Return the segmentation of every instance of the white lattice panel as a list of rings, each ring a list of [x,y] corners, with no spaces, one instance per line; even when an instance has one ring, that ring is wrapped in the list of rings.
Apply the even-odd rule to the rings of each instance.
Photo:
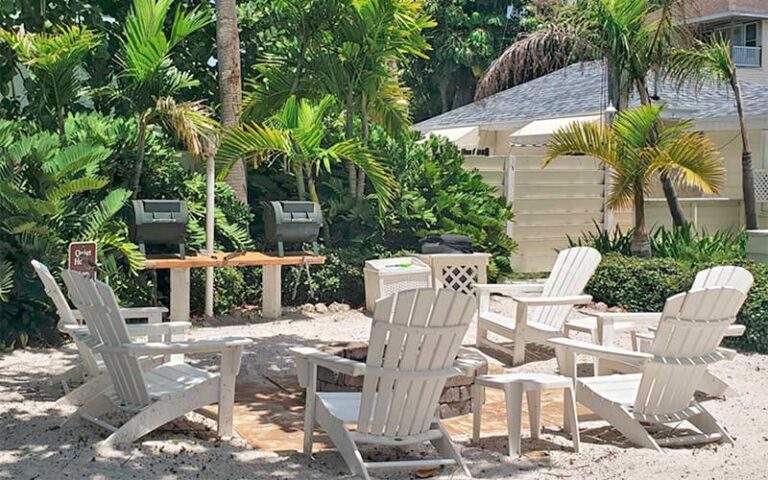
[[[442,268],[441,274],[443,287],[451,289],[458,292],[473,295],[473,284],[479,283],[478,274],[478,269],[473,265],[462,265],[460,266],[447,266]]]
[[[756,201],[761,202],[768,202],[768,170],[754,170],[754,185],[755,195]]]
[[[490,254],[480,253],[472,254],[440,254],[422,255],[418,257],[432,268],[432,282],[435,288],[448,288],[466,294],[474,294],[473,287],[474,283],[487,283],[487,268],[490,258]]]

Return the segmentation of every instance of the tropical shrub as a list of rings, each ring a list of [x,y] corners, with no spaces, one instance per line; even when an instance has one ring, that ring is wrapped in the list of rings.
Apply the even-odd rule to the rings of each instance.
[[[36,338],[53,339],[53,325],[42,287],[37,281],[29,263],[31,259],[38,259],[56,271],[64,265],[68,244],[73,241],[95,241],[99,244],[100,260],[112,271],[137,269],[143,260],[138,248],[128,240],[126,224],[117,215],[130,196],[130,192],[119,188],[109,189],[108,162],[112,152],[108,148],[87,140],[63,143],[59,136],[50,132],[37,130],[36,126],[19,122],[0,121],[0,266],[0,286],[2,306],[0,310],[0,340],[10,342],[21,333],[32,333]]]
[[[699,231],[690,223],[683,226],[668,228],[661,226],[653,229],[650,234],[651,250],[653,256],[659,258],[672,258],[689,265],[708,263],[720,264],[743,260],[746,255],[746,233],[727,230],[720,230],[711,235],[704,231]],[[578,238],[568,237],[569,246],[591,246],[603,254],[614,253],[625,255],[631,255],[630,247],[633,235],[632,229],[623,232],[617,225],[613,232],[608,232],[595,224],[595,230],[583,233]]]
[[[463,166],[464,156],[445,139],[433,138],[420,143],[417,135],[409,135],[398,141],[379,132],[374,140],[393,170],[399,190],[389,210],[380,216],[374,206],[365,202],[350,202],[344,195],[341,182],[331,182],[326,186],[335,190],[329,208],[329,217],[334,219],[331,228],[335,245],[342,240],[354,244],[379,245],[389,251],[407,250],[418,251],[418,240],[432,233],[450,233],[466,235],[473,239],[476,250],[493,254],[489,275],[493,280],[512,274],[509,258],[518,246],[506,233],[507,223],[514,218],[511,207],[492,187],[485,183],[478,172],[466,170]]]
[[[645,259],[609,254],[603,260],[585,289],[586,293],[592,295],[595,301],[604,302],[610,306],[620,306],[636,312],[660,312],[667,298],[675,294],[689,290],[693,282],[696,272],[723,263],[711,262],[691,265],[669,258],[657,258]],[[762,353],[768,353],[768,265],[744,260],[739,260],[728,263],[746,268],[753,274],[755,282],[737,319],[737,323],[745,325],[747,329],[745,335],[726,339],[726,346]]]
[[[666,300],[670,296],[688,289],[693,281],[693,271],[684,264],[673,259],[652,258],[646,259],[616,255],[609,255],[604,258],[585,289],[586,293],[593,296],[594,301],[603,302],[610,306],[619,306],[632,311],[661,311]]]

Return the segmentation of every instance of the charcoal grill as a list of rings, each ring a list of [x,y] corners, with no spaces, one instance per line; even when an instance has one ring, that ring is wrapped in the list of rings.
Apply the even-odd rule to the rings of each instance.
[[[157,200],[145,199],[132,201],[134,214],[130,226],[132,240],[139,245],[140,251],[146,255],[146,245],[176,245],[181,258],[185,258],[186,229],[189,217],[187,205],[183,200]]]
[[[264,240],[266,249],[276,247],[279,258],[284,256],[284,243],[312,243],[315,255],[318,255],[318,236],[323,223],[323,219],[320,205],[314,202],[298,201],[274,201],[264,203],[263,218],[265,231]]]

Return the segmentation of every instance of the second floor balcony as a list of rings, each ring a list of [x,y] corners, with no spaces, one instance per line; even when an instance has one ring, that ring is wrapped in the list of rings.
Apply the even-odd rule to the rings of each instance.
[[[732,53],[735,65],[738,67],[748,67],[757,68],[761,67],[762,48],[758,46],[742,46],[734,45],[732,48]]]

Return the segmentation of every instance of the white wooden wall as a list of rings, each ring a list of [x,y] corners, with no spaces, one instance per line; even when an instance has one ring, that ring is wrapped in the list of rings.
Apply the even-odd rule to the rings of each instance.
[[[559,250],[568,247],[567,236],[579,236],[582,232],[594,230],[594,223],[603,226],[603,197],[605,173],[601,163],[590,157],[563,157],[554,161],[545,169],[540,168],[545,149],[537,147],[513,147],[508,161],[510,170],[508,178],[511,187],[507,189],[508,199],[512,201],[515,212],[515,221],[511,229],[511,235],[519,244],[518,252],[513,258],[513,267],[520,272],[541,272],[550,270]]]

